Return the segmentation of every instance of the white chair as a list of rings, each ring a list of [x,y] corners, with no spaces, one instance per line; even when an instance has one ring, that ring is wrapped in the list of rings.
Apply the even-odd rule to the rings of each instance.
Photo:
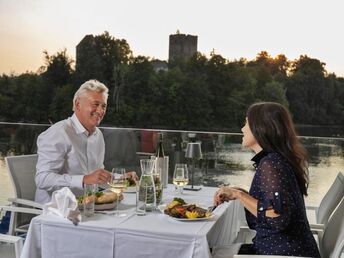
[[[1,234],[0,235],[0,242],[13,244],[14,245],[15,257],[18,258],[20,257],[23,246],[23,238],[16,236]],[[6,250],[1,249],[1,252],[0,257],[8,257],[12,255],[9,255],[13,252],[13,248],[11,253],[11,250]],[[4,254],[6,256],[1,256]]]
[[[333,212],[328,222],[323,230],[318,230],[323,234],[323,238],[319,238],[319,247],[321,254],[323,258],[340,258],[341,254],[344,250],[344,198],[342,198],[337,206]],[[241,244],[233,244],[233,245],[218,247],[213,248],[213,258],[252,258],[257,257],[261,258],[266,257],[270,258],[273,256],[247,255],[237,255],[238,250],[239,251]],[[281,257],[287,257],[286,255]],[[318,231],[314,231],[315,233]]]
[[[340,172],[339,172],[333,183],[328,190],[321,201],[318,207],[312,206],[308,206],[306,207],[309,220],[311,228],[316,229],[323,229],[326,225],[331,215],[343,197],[344,195],[344,175]],[[313,218],[308,215],[310,215],[309,211],[313,212]],[[315,222],[314,219],[314,211],[315,213]]]
[[[0,210],[11,211],[10,225],[8,234],[13,235],[22,232],[26,233],[31,219],[34,216],[42,213],[42,205],[34,201],[35,195],[36,187],[34,179],[36,171],[37,154],[32,155],[10,156],[5,158],[9,175],[10,175],[12,183],[14,190],[14,198],[7,199],[12,203],[8,206],[0,206]]]
[[[319,246],[322,256],[323,257],[336,258],[340,258],[341,254],[344,250],[344,198],[343,196],[338,205],[333,212],[328,222],[325,227],[322,238],[319,241]]]

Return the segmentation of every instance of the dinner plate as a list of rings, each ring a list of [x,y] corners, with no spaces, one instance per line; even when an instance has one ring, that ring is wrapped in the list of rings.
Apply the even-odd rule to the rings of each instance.
[[[166,204],[160,205],[159,204],[158,208],[160,211],[161,212],[168,217],[175,220],[180,221],[185,221],[189,222],[194,221],[199,221],[208,220],[215,216],[214,215],[213,212],[209,217],[197,218],[179,218],[173,217],[169,215],[164,213],[165,208],[166,210],[167,205]],[[199,205],[195,205],[204,209],[208,209],[206,208],[204,208],[206,207]]]
[[[116,206],[116,201],[114,202],[102,204],[95,204],[94,209],[96,211],[110,210],[115,208]],[[84,208],[82,204],[79,204],[78,206],[79,210],[83,210],[83,208]]]
[[[112,202],[112,203],[99,204],[95,204],[94,210],[97,211],[110,210],[115,208],[116,206],[116,202]]]
[[[208,217],[198,218],[191,218],[193,219],[185,218],[177,218],[170,216],[166,215],[169,217],[175,220],[180,221],[185,221],[189,222],[196,221],[202,221],[211,219],[214,215],[213,214]]]

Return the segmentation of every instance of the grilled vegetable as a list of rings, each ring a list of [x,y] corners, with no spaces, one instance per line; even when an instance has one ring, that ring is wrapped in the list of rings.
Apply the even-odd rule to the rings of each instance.
[[[174,200],[166,206],[166,208],[164,211],[164,213],[170,216],[177,218],[186,218],[191,219],[202,218],[206,218],[211,216],[211,212],[210,212],[205,209],[198,206],[194,204],[185,204],[184,200],[181,199],[184,202],[184,205],[180,204],[176,199],[180,199],[181,198],[174,198]]]

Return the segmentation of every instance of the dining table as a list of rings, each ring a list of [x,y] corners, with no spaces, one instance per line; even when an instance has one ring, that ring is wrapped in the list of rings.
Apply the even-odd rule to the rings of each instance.
[[[109,258],[161,257],[166,258],[184,257],[211,258],[211,248],[218,246],[227,245],[233,243],[239,230],[240,224],[239,215],[243,206],[237,201],[230,201],[217,206],[209,218],[201,220],[179,220],[169,216],[157,209],[142,216],[136,215],[136,192],[124,193],[124,198],[120,203],[118,209],[126,213],[126,217],[118,217],[110,212],[95,212],[93,216],[89,217],[82,216],[82,221],[75,225],[68,219],[52,215],[43,214],[32,218],[21,256],[23,258],[51,258],[56,257],[61,258],[65,257],[82,258],[94,257]],[[169,184],[163,191],[162,203],[166,204],[171,202],[175,196],[184,199],[186,203],[192,203],[209,208],[213,203],[213,197],[217,188],[204,186],[198,191],[188,191],[184,190],[182,194],[176,192],[174,185]]]

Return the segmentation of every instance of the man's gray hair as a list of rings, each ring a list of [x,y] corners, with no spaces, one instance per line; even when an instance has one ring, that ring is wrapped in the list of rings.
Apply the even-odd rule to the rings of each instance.
[[[102,83],[94,79],[92,80],[87,81],[81,85],[74,95],[73,102],[73,111],[75,111],[75,105],[77,98],[79,98],[86,93],[90,91],[101,93],[103,93],[106,97],[107,99],[108,95],[108,88]]]

